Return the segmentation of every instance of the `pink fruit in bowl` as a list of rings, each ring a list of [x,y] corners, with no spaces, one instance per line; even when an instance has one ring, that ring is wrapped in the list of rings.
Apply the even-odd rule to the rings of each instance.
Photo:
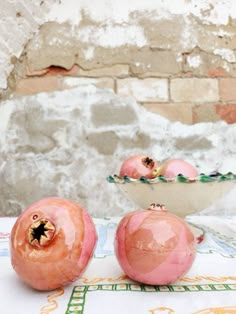
[[[17,219],[11,231],[10,244],[11,262],[15,271],[23,281],[32,287],[38,290],[51,290],[68,284],[79,278],[86,268],[93,254],[97,240],[97,236],[94,224],[88,213],[78,204],[72,201],[56,197],[41,199],[23,211]]]
[[[124,176],[128,176],[132,178],[137,179],[143,176],[147,178],[153,178],[153,172],[158,166],[157,162],[153,159],[145,155],[135,155],[130,157],[125,160],[124,161],[121,166],[119,175],[122,177]]]
[[[173,178],[180,174],[181,174],[188,177],[194,177],[198,176],[198,172],[196,168],[194,167],[189,163],[183,160],[179,159],[170,159],[165,162],[159,167],[154,170],[153,175],[156,176],[161,175],[167,178]]]
[[[181,218],[167,211],[163,205],[153,204],[146,210],[141,210],[132,212],[123,217],[118,226],[116,233],[114,245],[116,256],[121,267],[126,274],[132,279],[145,284],[158,285],[169,284],[176,281],[190,269],[195,258],[196,250],[196,241],[194,235],[185,221]]]

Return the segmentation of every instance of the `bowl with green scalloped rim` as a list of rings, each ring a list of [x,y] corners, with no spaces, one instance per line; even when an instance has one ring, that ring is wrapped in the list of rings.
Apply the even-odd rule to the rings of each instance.
[[[181,174],[173,178],[166,178],[162,176],[159,176],[153,179],[148,179],[144,177],[140,177],[139,179],[133,179],[127,176],[121,177],[117,175],[112,175],[106,178],[109,183],[114,183],[123,194],[129,199],[136,203],[140,208],[145,209],[152,203],[164,204],[168,210],[181,217],[196,213],[216,204],[221,200],[236,187],[236,175],[230,172],[226,174],[217,173],[203,174],[193,178],[186,177]]]

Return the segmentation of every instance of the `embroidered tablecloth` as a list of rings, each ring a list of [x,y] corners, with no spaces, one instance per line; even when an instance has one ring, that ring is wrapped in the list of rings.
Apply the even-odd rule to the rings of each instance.
[[[173,285],[161,286],[154,286],[142,285],[132,281],[123,273],[114,255],[113,243],[115,231],[120,218],[94,219],[99,239],[94,256],[86,271],[80,279],[68,286],[48,292],[38,292],[23,284],[13,270],[10,262],[9,245],[9,235],[16,218],[0,218],[0,314],[7,314],[122,314],[155,314],[159,313],[188,314],[226,314],[236,313],[236,217],[196,216],[191,216],[187,219],[192,223],[202,228],[205,232],[204,240],[197,246],[197,255],[193,265],[188,273]]]

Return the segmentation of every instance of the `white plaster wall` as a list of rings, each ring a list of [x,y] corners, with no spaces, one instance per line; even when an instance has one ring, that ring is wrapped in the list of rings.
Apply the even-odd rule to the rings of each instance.
[[[39,26],[44,22],[44,18],[47,11],[46,5],[40,5],[40,1],[25,0],[21,1],[3,0],[5,1],[0,1],[0,10],[1,14],[0,21],[0,89],[7,89],[7,79],[14,66],[13,61],[14,57],[19,58],[23,51],[24,47],[27,42],[33,35],[37,31]]]
[[[189,1],[183,0],[168,0],[164,1],[160,0],[132,0],[128,1],[124,0],[105,1],[107,0],[97,1],[92,1],[82,0],[78,2],[77,0],[62,0],[59,6],[57,3],[52,5],[49,13],[46,17],[50,20],[62,22],[69,21],[72,23],[77,23],[82,19],[82,15],[86,14],[92,19],[99,22],[120,23],[128,23],[130,20],[131,14],[140,12],[144,13],[152,19],[157,19],[170,18],[174,15],[183,14],[187,16],[191,14],[201,19],[203,23],[224,25],[228,23],[229,17],[236,18],[236,4],[234,0],[193,0]]]
[[[231,171],[236,173],[236,165],[235,161],[236,151],[236,124],[228,125],[224,122],[214,123],[205,123],[189,126],[171,122],[155,114],[149,112],[130,99],[121,97],[107,90],[98,89],[93,86],[84,86],[79,88],[56,92],[27,96],[6,101],[0,107],[0,116],[3,122],[0,127],[0,215],[17,215],[27,206],[46,196],[57,196],[64,197],[78,201],[94,216],[107,216],[122,215],[138,207],[119,192],[116,186],[105,181],[108,175],[118,174],[121,164],[125,158],[138,153],[146,154],[161,162],[169,158],[181,158],[195,165],[199,171],[207,173],[217,170],[224,173]],[[236,214],[235,189],[228,199],[223,201],[219,206],[212,209],[218,214]],[[194,195],[201,203],[201,195]],[[146,139],[144,145],[142,139]]]
[[[198,39],[199,34],[190,17],[194,16],[195,18],[200,19],[201,23],[208,25],[213,24],[219,25],[219,35],[223,33],[228,36],[234,36],[229,32],[224,30],[223,27],[228,24],[230,18],[235,20],[236,16],[236,2],[233,0],[197,0],[187,1],[183,0],[175,1],[169,0],[165,1],[159,0],[103,0],[91,1],[83,0],[79,1],[75,0],[62,0],[58,1],[52,0],[5,0],[0,2],[0,89],[7,89],[7,78],[12,70],[14,61],[14,56],[19,58],[24,48],[28,41],[38,30],[40,26],[47,21],[68,22],[74,25],[78,25],[85,16],[97,22],[97,27],[84,27],[78,34],[78,39],[88,44],[88,49],[85,53],[89,59],[93,57],[93,48],[89,47],[90,44],[108,47],[115,47],[123,45],[134,45],[141,47],[149,44],[145,34],[145,28],[139,24],[139,19],[141,15],[151,20],[171,19],[181,15],[184,20],[184,29],[182,36],[179,40],[181,45],[185,48],[190,48],[196,44]],[[231,62],[235,62],[235,54],[232,49],[222,49],[216,46],[212,48],[215,54],[220,56],[226,60]]]

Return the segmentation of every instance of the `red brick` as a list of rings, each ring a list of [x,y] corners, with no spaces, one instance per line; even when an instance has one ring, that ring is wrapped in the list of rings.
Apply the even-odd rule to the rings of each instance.
[[[215,68],[209,69],[208,74],[208,76],[213,78],[218,77],[226,77],[230,75],[221,67],[217,67]]]
[[[236,123],[236,104],[226,104],[224,105],[218,104],[215,105],[215,109],[216,113],[220,116],[220,118],[230,124],[235,123]]]
[[[27,76],[43,76],[41,75],[48,76],[58,76],[56,75],[65,76],[76,76],[79,70],[79,69],[78,65],[73,65],[73,67],[69,70],[62,68],[63,67],[52,66],[45,69],[40,70],[36,70],[32,71],[27,67],[27,73],[26,71]]]
[[[179,78],[171,80],[170,90],[171,94],[171,100],[175,102],[211,102],[219,100],[219,92],[217,79],[205,78],[199,79],[201,78]]]
[[[168,102],[168,80],[163,78],[148,78],[144,79],[130,78],[124,79],[117,79],[117,94],[124,96],[129,96],[134,97],[137,101],[144,102]]]
[[[34,94],[42,92],[48,92],[53,91],[73,88],[78,86],[82,86],[91,84],[96,86],[100,88],[106,88],[114,91],[114,80],[111,78],[81,78],[77,77],[45,76],[40,77],[32,77],[20,80],[16,86],[15,93],[19,95],[27,95]]]
[[[23,79],[18,82],[16,86],[15,93],[19,95],[24,95],[37,94],[35,93],[54,91],[60,89],[60,82],[59,82],[57,77],[56,76],[53,76],[49,77],[38,77]]]
[[[92,77],[96,78],[101,77],[116,77],[121,78],[130,76],[129,75],[129,66],[127,65],[120,64],[116,64],[112,66],[99,68],[89,69],[91,70],[85,70],[81,68],[76,64],[74,64],[72,68],[68,70],[61,67],[53,66],[46,68],[47,69],[35,70],[31,71],[29,67],[26,67],[26,75],[29,76],[58,76],[56,75],[63,76],[67,76]]]
[[[236,101],[236,78],[221,78],[223,79],[219,79],[220,97],[221,100],[224,101]]]
[[[209,104],[204,103],[206,104],[195,104],[193,107],[193,123],[210,122],[216,122],[222,119],[220,117],[216,112],[214,104]]]

